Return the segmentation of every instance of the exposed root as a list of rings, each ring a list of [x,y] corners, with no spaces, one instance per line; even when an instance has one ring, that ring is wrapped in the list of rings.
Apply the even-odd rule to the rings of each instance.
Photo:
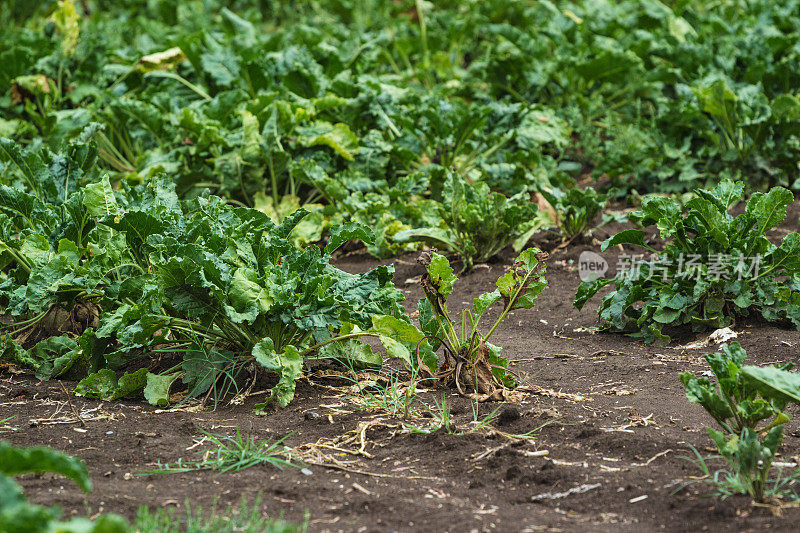
[[[492,370],[495,366],[490,363],[490,353],[484,342],[481,340],[475,352],[474,360],[469,357],[469,347],[464,347],[459,354],[453,353],[446,343],[442,342],[444,348],[444,359],[437,374],[433,374],[425,367],[425,371],[430,375],[430,379],[442,386],[455,387],[461,395],[479,402],[492,401],[507,401],[513,398],[513,391],[499,382]],[[420,359],[418,342],[417,351],[417,358],[420,368],[424,368]]]
[[[77,300],[72,309],[68,311],[56,303],[39,319],[32,323],[19,329],[15,340],[25,348],[30,348],[42,340],[51,337],[65,335],[75,338],[79,336],[88,328],[97,328],[101,310],[92,300]],[[10,327],[14,327],[13,323]]]

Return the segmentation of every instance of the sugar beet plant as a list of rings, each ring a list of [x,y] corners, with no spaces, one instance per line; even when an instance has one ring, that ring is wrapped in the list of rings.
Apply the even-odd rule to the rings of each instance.
[[[173,383],[181,379],[192,397],[229,388],[247,371],[255,384],[258,374],[277,373],[279,380],[267,402],[274,400],[285,406],[291,399],[306,356],[348,359],[357,365],[381,366],[382,358],[357,339],[366,335],[378,336],[373,322],[411,324],[398,303],[403,297],[392,284],[392,267],[381,266],[361,275],[348,274],[329,264],[330,253],[350,238],[371,239],[370,230],[350,222],[334,229],[324,251],[314,246],[299,250],[287,237],[305,214],[301,209],[277,224],[259,210],[226,205],[219,197],[205,195],[183,203],[176,195],[173,184],[156,178],[141,186],[115,189],[90,166],[68,154],[23,152],[4,144],[29,184],[28,191],[0,185],[0,249],[4,267],[0,284],[0,300],[15,322],[4,326],[0,357],[35,369],[41,378],[58,377],[83,378],[76,390],[86,396],[109,399],[143,393],[152,404],[166,404]],[[73,145],[73,153],[93,155],[92,145]],[[380,339],[398,346],[411,343],[382,334]]]
[[[417,261],[427,269],[421,283],[426,297],[418,302],[421,336],[417,343],[417,355],[431,373],[433,380],[456,387],[460,393],[480,401],[505,399],[507,392],[517,383],[508,369],[508,361],[500,355],[502,348],[488,342],[499,325],[513,309],[530,309],[541,291],[546,287],[544,254],[535,248],[530,248],[521,253],[507,272],[497,279],[495,291],[482,294],[474,299],[472,309],[464,309],[457,324],[447,307],[447,301],[457,279],[446,257],[434,252],[424,252]],[[481,319],[489,308],[501,301],[503,305],[498,317],[486,331],[479,327]],[[438,359],[431,355],[441,347],[444,357]],[[426,350],[419,355],[424,341]]]
[[[603,209],[607,198],[605,194],[598,193],[594,188],[588,187],[582,190],[574,185],[563,189],[558,187],[548,190],[543,189],[541,193],[547,201],[556,210],[558,226],[563,230],[565,238],[571,241],[587,233],[592,227],[593,223]]]
[[[768,320],[785,321],[800,325],[800,238],[796,232],[788,233],[776,247],[765,235],[785,219],[787,206],[793,201],[792,192],[778,186],[766,193],[756,192],[749,198],[744,213],[734,216],[728,212],[743,196],[743,183],[724,180],[712,189],[699,189],[696,196],[683,205],[671,198],[653,195],[644,197],[641,209],[630,217],[641,228],[655,226],[667,246],[659,252],[647,243],[645,229],[624,230],[603,242],[602,251],[618,245],[636,245],[651,255],[629,256],[630,264],[619,270],[615,277],[580,283],[574,302],[579,309],[605,285],[614,284],[614,290],[602,298],[598,313],[603,329],[632,333],[649,341],[670,339],[661,331],[664,326],[691,325],[694,330],[727,326],[740,317],[756,313]]]
[[[719,426],[719,430],[706,428],[721,455],[728,463],[730,470],[718,472],[707,481],[713,482],[722,496],[738,493],[749,494],[756,502],[763,502],[766,498],[787,497],[797,499],[797,495],[786,482],[797,475],[775,480],[770,478],[773,462],[783,439],[784,427],[791,417],[784,411],[789,403],[800,403],[800,375],[789,371],[791,364],[780,367],[743,366],[747,352],[737,343],[722,346],[722,352],[704,355],[716,379],[716,383],[689,372],[682,373],[680,377],[689,400],[701,405]],[[704,460],[698,456],[701,465],[707,470]]]
[[[490,190],[489,186],[484,182],[471,183],[454,171],[438,168],[431,172],[441,183],[441,201],[438,205],[439,223],[434,227],[404,230],[395,234],[393,238],[397,242],[424,241],[457,254],[462,263],[462,271],[471,269],[476,262],[485,262],[512,242],[519,251],[535,231],[550,223],[530,200],[528,195],[520,193],[511,197]]]

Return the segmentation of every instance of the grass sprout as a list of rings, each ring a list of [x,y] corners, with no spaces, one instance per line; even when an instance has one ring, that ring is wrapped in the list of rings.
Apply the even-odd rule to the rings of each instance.
[[[194,461],[186,461],[180,458],[174,463],[158,463],[157,469],[149,471],[143,471],[141,475],[172,473],[179,473],[200,470],[215,470],[222,473],[227,472],[237,472],[261,464],[268,464],[281,469],[286,466],[299,467],[291,462],[291,449],[281,445],[289,435],[283,437],[276,441],[269,440],[258,442],[249,434],[245,435],[238,428],[234,437],[211,433],[201,429],[200,430],[216,447],[215,449],[197,452],[202,454],[202,459]]]
[[[180,514],[173,508],[152,510],[147,506],[139,507],[133,530],[139,533],[302,533],[307,531],[308,518],[303,525],[293,524],[282,520],[265,517],[260,510],[261,498],[260,493],[251,504],[243,497],[239,506],[231,505],[219,512],[216,499],[210,510],[206,511],[199,505],[192,508],[189,501],[185,502],[185,514]]]
[[[432,430],[436,431],[442,429],[449,434],[454,434],[458,429],[452,421],[450,404],[449,406],[445,395],[443,394],[441,404],[434,398],[435,409],[426,405],[427,410],[435,420],[438,425]]]
[[[473,427],[468,430],[467,433],[471,433],[479,431],[491,425],[491,424],[498,415],[500,410],[503,406],[503,404],[500,405],[483,418],[479,418],[479,402],[476,401],[471,404],[473,417]]]
[[[16,431],[18,429],[14,427],[7,424],[10,420],[11,420],[16,417],[14,416],[10,416],[1,420],[0,421],[0,434],[10,432]]]
[[[342,361],[348,368],[351,376],[341,376],[345,379],[352,382],[360,403],[363,409],[381,411],[396,417],[412,418],[420,415],[423,411],[423,407],[417,398],[417,389],[419,382],[417,371],[412,371],[411,375],[408,380],[404,380],[398,372],[394,372],[382,370],[378,371],[379,375],[387,376],[385,382],[381,380],[369,380],[367,384],[359,378],[358,372],[352,365]]]

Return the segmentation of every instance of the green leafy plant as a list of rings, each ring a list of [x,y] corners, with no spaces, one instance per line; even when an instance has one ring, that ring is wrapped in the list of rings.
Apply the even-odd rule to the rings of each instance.
[[[546,226],[550,223],[524,193],[510,197],[491,191],[485,182],[470,183],[455,172],[447,171],[444,178],[441,203],[438,208],[441,224],[436,227],[404,230],[394,234],[394,240],[401,242],[410,241],[425,241],[444,249],[454,252],[462,262],[462,272],[472,269],[473,264],[487,261],[512,242],[519,247],[523,247],[534,231]]]
[[[793,200],[792,192],[777,186],[767,193],[753,193],[744,212],[734,217],[728,212],[743,196],[743,184],[724,179],[713,189],[697,189],[696,196],[681,206],[671,198],[653,195],[644,197],[641,210],[630,215],[630,219],[643,228],[655,226],[667,244],[660,253],[645,241],[645,229],[624,230],[603,242],[601,250],[620,245],[634,245],[650,253],[649,259],[642,254],[631,257],[629,268],[619,270],[615,277],[580,283],[573,303],[579,309],[604,286],[614,283],[614,290],[602,298],[598,313],[603,329],[633,333],[649,341],[670,339],[661,332],[664,326],[691,325],[694,330],[728,326],[739,317],[755,312],[768,320],[781,320],[800,325],[800,297],[798,281],[800,274],[800,236],[795,232],[787,233],[777,247],[765,235],[786,218],[786,208]]]
[[[306,356],[346,357],[336,351],[364,336],[379,336],[372,329],[372,317],[386,315],[408,321],[398,304],[402,295],[391,285],[392,268],[383,266],[361,275],[348,274],[329,265],[330,254],[352,238],[373,239],[370,230],[351,222],[333,228],[324,252],[313,246],[300,250],[288,239],[292,229],[305,217],[305,211],[297,211],[276,225],[267,215],[254,209],[228,206],[214,196],[181,203],[171,184],[158,180],[117,193],[106,177],[73,190],[64,200],[48,200],[0,185],[0,217],[4,222],[1,244],[7,266],[0,292],[15,322],[2,326],[11,333],[3,337],[2,359],[35,369],[41,378],[59,377],[84,378],[77,389],[82,395],[109,400],[142,393],[154,405],[167,405],[172,385],[181,378],[192,396],[231,389],[217,386],[217,380],[234,381],[255,361],[253,383],[260,370],[278,373],[280,380],[262,409],[273,398],[285,406],[291,399]],[[117,370],[158,353],[146,349],[175,350],[184,360],[151,372],[141,369],[118,376]],[[382,357],[368,349],[346,352],[360,358],[358,364],[380,366]]]
[[[157,470],[143,471],[142,474],[179,473],[198,470],[213,470],[221,472],[237,472],[250,467],[262,464],[267,464],[281,469],[286,466],[300,467],[291,462],[291,451],[282,444],[288,435],[275,441],[270,440],[258,442],[250,435],[243,435],[237,427],[235,436],[228,436],[216,434],[199,429],[216,449],[204,451],[197,451],[204,457],[197,461],[185,461],[181,458],[175,464],[159,464]]]
[[[689,371],[679,375],[689,400],[701,405],[715,421],[721,430],[706,428],[721,456],[727,461],[731,471],[723,473],[725,483],[720,482],[720,474],[714,475],[715,484],[730,492],[732,488],[737,492],[749,494],[757,503],[778,496],[797,498],[793,490],[785,490],[786,480],[779,477],[778,483],[771,482],[770,473],[783,438],[784,427],[791,417],[784,411],[789,403],[800,403],[800,375],[789,371],[792,365],[761,367],[743,365],[747,353],[737,342],[722,346],[722,352],[704,355],[716,379],[716,384],[704,377],[699,378]],[[696,454],[705,470],[709,473],[702,458]],[[799,472],[790,477],[797,478]]]
[[[588,232],[605,205],[606,195],[598,193],[593,187],[587,187],[582,190],[573,186],[563,190],[559,188],[554,188],[549,191],[544,189],[540,192],[556,211],[558,218],[557,224],[568,240],[572,240]]]
[[[247,371],[254,384],[260,372],[277,372],[280,380],[260,410],[273,400],[285,406],[292,399],[305,357],[358,358],[357,365],[380,367],[383,358],[364,345],[360,350],[347,350],[359,337],[380,335],[372,330],[374,317],[385,315],[408,321],[398,303],[403,296],[391,285],[392,267],[380,267],[362,275],[348,274],[329,265],[331,254],[351,238],[373,242],[372,231],[352,221],[332,227],[324,252],[314,246],[298,249],[289,236],[308,213],[301,209],[283,217],[279,225],[259,210],[227,205],[216,196],[202,196],[182,203],[172,183],[155,178],[140,186],[114,188],[107,176],[97,177],[97,168],[88,163],[97,153],[92,142],[75,142],[67,153],[21,150],[13,142],[1,141],[18,170],[29,182],[30,192],[0,184],[0,256],[5,267],[0,274],[0,298],[15,321],[1,326],[9,333],[2,338],[1,359],[35,369],[39,378],[67,377],[82,380],[76,391],[84,396],[109,400],[141,394],[153,405],[168,405],[172,386],[181,379],[193,398],[213,391],[216,397],[238,386]],[[183,358],[158,368],[151,366],[120,374],[119,370],[167,351]]]
[[[62,475],[72,480],[85,492],[92,490],[88,471],[82,460],[67,455],[48,447],[15,447],[5,441],[0,441],[0,530],[10,533],[44,533],[54,531],[69,533],[126,533],[130,530],[125,518],[110,514],[102,515],[93,521],[83,518],[74,518],[66,522],[59,521],[60,509],[29,504],[20,486],[14,481],[13,477],[27,473],[41,473],[48,472]]]
[[[627,187],[677,192],[723,177],[743,177],[755,184],[790,184],[795,178],[800,122],[800,103],[792,89],[797,83],[796,0],[733,2],[711,11],[701,2],[642,5],[636,0],[597,5],[583,0],[566,4],[470,3],[468,10],[454,2],[351,5],[321,0],[312,11],[286,5],[266,12],[250,2],[190,1],[188,9],[174,4],[143,10],[128,2],[87,13],[82,2],[44,2],[34,6],[15,0],[4,2],[0,16],[7,31],[1,36],[3,101],[0,133],[24,144],[41,141],[53,148],[72,138],[91,120],[102,124],[99,156],[106,170],[143,181],[164,170],[174,178],[181,196],[193,197],[206,187],[229,199],[253,206],[255,194],[264,194],[278,205],[284,195],[308,201],[316,194],[312,186],[293,180],[292,165],[301,157],[312,158],[354,189],[379,188],[429,162],[455,168],[464,175],[486,171],[513,185],[497,188],[511,196],[530,183],[543,161],[573,159]],[[710,62],[722,52],[727,60]]]
[[[539,293],[546,287],[544,259],[546,255],[533,247],[522,252],[504,275],[496,281],[496,290],[474,298],[472,309],[464,309],[461,316],[459,333],[447,307],[447,301],[457,280],[452,268],[445,257],[435,252],[424,252],[417,261],[427,269],[421,281],[426,298],[418,303],[422,335],[417,342],[417,356],[427,367],[434,379],[457,388],[460,393],[479,400],[503,400],[511,387],[515,386],[515,379],[508,370],[508,361],[500,355],[502,349],[488,342],[499,326],[511,310],[532,308]],[[503,304],[499,316],[485,333],[478,326],[486,311],[499,301]],[[439,362],[432,353],[439,348],[443,348],[444,358]],[[429,346],[423,345],[423,341],[433,343]]]

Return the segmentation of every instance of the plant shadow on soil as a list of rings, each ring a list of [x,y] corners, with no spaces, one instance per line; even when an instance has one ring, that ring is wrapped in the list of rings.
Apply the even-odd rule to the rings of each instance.
[[[596,243],[575,244],[549,258],[547,287],[532,310],[513,311],[494,337],[524,382],[557,392],[583,396],[582,402],[561,394],[526,394],[520,403],[501,407],[492,425],[498,429],[453,436],[442,429],[428,434],[398,431],[399,420],[382,413],[359,410],[347,398],[319,384],[336,385],[333,380],[299,383],[295,399],[287,408],[254,417],[255,397],[238,406],[221,405],[215,412],[162,411],[138,401],[102,403],[72,396],[70,407],[59,382],[38,382],[28,374],[4,369],[0,375],[0,419],[15,417],[7,423],[18,430],[1,435],[16,445],[49,445],[85,459],[93,476],[94,491],[86,496],[67,481],[47,474],[22,477],[20,482],[34,503],[61,505],[66,515],[116,511],[132,519],[140,505],[182,507],[185,500],[208,507],[217,497],[222,506],[261,494],[263,512],[301,522],[308,511],[310,531],[681,531],[708,528],[715,531],[795,530],[799,510],[787,509],[779,517],[739,496],[723,500],[703,497],[706,487],[698,483],[673,495],[676,488],[700,472],[680,456],[689,455],[687,442],[709,456],[711,442],[703,428],[711,423],[701,408],[687,401],[677,374],[707,369],[700,355],[716,348],[685,350],[678,345],[705,335],[683,334],[664,348],[619,335],[593,333],[599,297],[579,312],[571,305],[578,278],[574,265],[582,250],[599,251]],[[310,464],[307,469],[258,466],[228,475],[205,471],[163,475],[136,475],[161,463],[193,458],[203,433],[197,429],[232,435],[237,427],[261,441],[290,434],[285,443],[291,447],[322,442],[338,448],[313,447],[339,463],[339,469]],[[736,325],[740,340],[752,364],[798,362],[798,331],[756,322]],[[492,285],[514,257],[508,250],[499,259],[460,278],[450,303],[454,313]],[[409,313],[423,294],[414,279],[423,272],[410,253],[390,262],[396,266],[395,284],[405,292]],[[421,395],[430,406],[446,392],[455,427],[465,431],[474,417],[471,402],[446,390]],[[380,263],[367,255],[352,253],[336,259],[337,266],[351,272],[364,271]],[[795,419],[788,425],[782,461],[789,461],[800,442],[800,431]],[[60,417],[71,418],[71,408],[86,414],[87,423],[53,423]],[[534,440],[511,441],[502,435],[536,431]],[[480,405],[480,418],[498,408],[498,404]],[[609,225],[596,233],[601,240],[618,228]],[[586,490],[554,498],[543,498],[582,487]],[[798,220],[795,205],[787,220]],[[617,256],[605,253],[612,266]],[[349,443],[339,437],[351,434]]]

